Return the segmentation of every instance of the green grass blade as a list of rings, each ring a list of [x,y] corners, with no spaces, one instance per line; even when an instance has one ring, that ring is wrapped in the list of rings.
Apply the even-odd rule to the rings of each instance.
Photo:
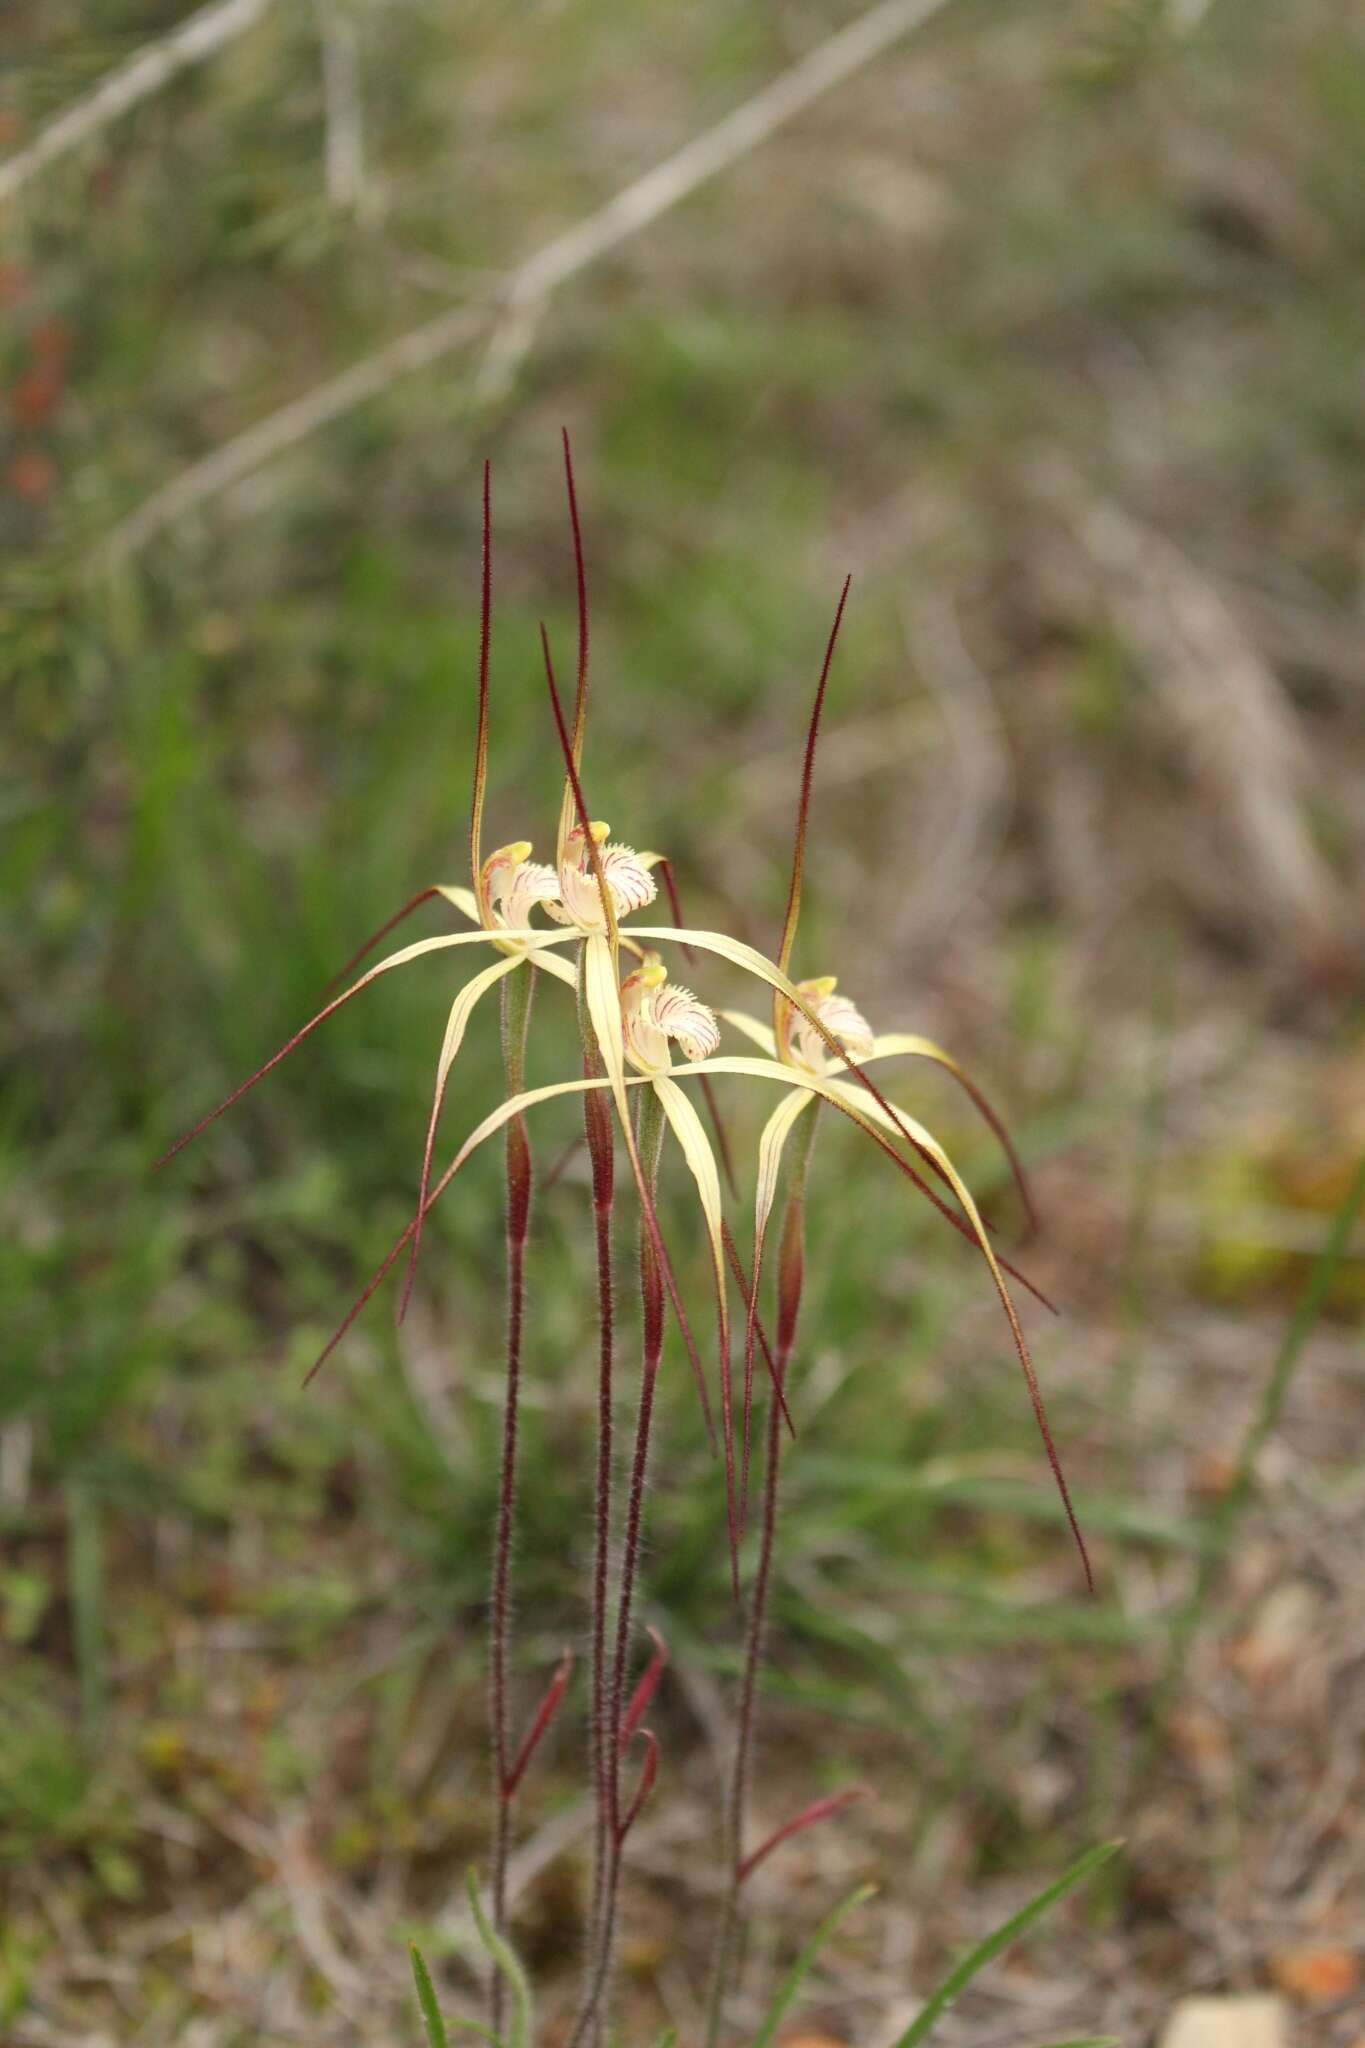
[[[1105,2036],[1103,2037],[1087,2037],[1054,2044],[1049,2044],[1049,2048],[1120,2048],[1118,2037]]]
[[[449,2048],[448,2028],[452,2027],[461,2032],[474,2034],[494,2048],[504,2048],[500,2038],[481,2023],[462,2016],[455,2016],[447,2021],[441,2014],[433,1983],[424,1958],[415,1944],[408,1944],[418,1999],[430,2048]]]
[[[470,1905],[480,1939],[492,1962],[508,1983],[512,1998],[512,2013],[506,2048],[530,2048],[532,2032],[532,2010],[530,1986],[522,1965],[509,1943],[493,1929],[483,1909],[475,1873],[471,1869],[467,1876],[467,1888]]]
[[[874,1895],[876,1887],[866,1883],[851,1893],[822,1920],[781,1986],[750,2048],[769,2048],[779,2026],[798,1996],[803,1983],[823,1949],[848,1915]]]
[[[433,1983],[423,1956],[415,1943],[409,1943],[409,1950],[417,1997],[427,2036],[429,2048],[449,2048],[449,2039],[440,2011]]]
[[[1107,1862],[1121,1845],[1117,1840],[1094,1846],[1075,1861],[1062,1876],[1032,1899],[1023,1909],[977,1945],[942,1980],[910,2027],[899,2038],[894,2048],[914,2048],[927,2038],[935,2024],[984,1966],[1012,1944],[1063,1897]]]
[[[90,1482],[83,1475],[71,1478],[66,1489],[68,1520],[68,1582],[73,1621],[83,1735],[88,1745],[97,1746],[104,1723],[108,1692],[105,1617],[105,1581],[102,1518],[99,1500]]]
[[[933,1506],[977,1510],[996,1516],[1004,1514],[1052,1525],[1066,1518],[1059,1502],[1031,1483],[995,1469],[974,1473],[966,1460],[939,1460],[920,1468],[861,1455],[813,1451],[801,1464],[801,1476],[813,1489],[829,1487],[836,1494],[843,1512],[851,1494],[860,1519],[876,1514],[882,1501],[922,1500]],[[1078,1497],[1077,1505],[1086,1525],[1113,1537],[1179,1550],[1198,1550],[1206,1538],[1199,1522],[1167,1516],[1139,1502],[1093,1494]]]

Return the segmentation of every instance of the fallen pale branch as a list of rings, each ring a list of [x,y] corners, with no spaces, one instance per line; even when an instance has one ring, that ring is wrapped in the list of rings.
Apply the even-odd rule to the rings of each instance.
[[[187,67],[205,61],[267,13],[274,0],[214,0],[161,39],[149,45],[107,76],[87,95],[44,124],[26,147],[0,162],[0,202],[11,198],[48,164],[80,146],[129,109],[155,93]]]
[[[897,919],[896,944],[904,951],[913,945],[921,948],[950,929],[979,887],[1003,835],[1013,793],[1010,757],[990,683],[965,641],[953,598],[933,588],[902,613],[907,647],[936,703],[957,771],[926,791],[928,817],[921,833],[915,883]]]
[[[826,40],[738,108],[614,195],[605,204],[537,250],[509,276],[497,307],[459,307],[436,316],[271,414],[192,465],[148,498],[113,531],[106,546],[115,560],[133,555],[160,532],[319,430],[381,393],[396,379],[429,366],[457,349],[501,311],[488,374],[481,381],[486,394],[502,386],[534,334],[537,312],[555,290],[662,216],[785,126],[807,107],[945,8],[949,0],[885,0]]]
[[[1293,709],[1277,677],[1222,590],[1163,534],[1092,490],[1059,459],[1037,462],[1031,478],[1040,498],[1061,515],[1101,582],[1108,606],[1138,660],[1162,696],[1212,810],[1233,826],[1265,912],[1283,925],[1323,938],[1339,927],[1343,906],[1340,887],[1310,834],[1303,811],[1307,780],[1306,756]]]

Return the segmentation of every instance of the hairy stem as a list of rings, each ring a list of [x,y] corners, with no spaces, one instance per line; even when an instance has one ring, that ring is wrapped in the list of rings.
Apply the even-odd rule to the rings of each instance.
[[[614,1332],[611,1221],[614,1181],[614,1146],[611,1110],[602,1091],[593,1091],[584,1097],[585,1134],[590,1155],[596,1247],[599,1327],[598,1418],[594,1513],[595,1533],[592,1587],[589,1757],[596,1806],[592,1903],[588,1936],[585,2009],[591,2009],[592,1988],[606,1971],[601,1961],[604,1930],[604,1904],[612,1847],[612,1820],[614,1788],[607,1643],[609,1623],[613,1477],[613,1388]],[[583,966],[580,960],[578,1003],[585,1078],[594,1078],[603,1071],[587,1002]]]
[[[664,1287],[653,1245],[642,1214],[639,1251],[642,1304],[642,1372],[635,1442],[629,1486],[608,1702],[609,1782],[607,1857],[603,1873],[593,1971],[579,2016],[570,2037],[570,2048],[600,2026],[613,1955],[623,1838],[620,1791],[622,1735],[630,1655],[631,1625],[640,1554],[653,1406],[664,1331]],[[652,1089],[646,1089],[640,1097],[637,1143],[641,1164],[651,1196],[655,1191],[664,1130],[663,1110]]]
[[[629,1488],[611,1688],[611,1723],[614,1748],[619,1748],[629,1662],[633,1599],[638,1571],[654,1397],[662,1349],[664,1325],[664,1296],[662,1276],[642,1217],[639,1246],[642,1311],[642,1373],[635,1444]],[[638,1140],[641,1161],[651,1195],[655,1192],[664,1131],[663,1111],[653,1089],[646,1089],[640,1098]],[[614,1818],[619,1818],[619,1757],[615,1774],[618,1786]]]
[[[783,1431],[783,1404],[774,1392],[769,1399],[759,1555],[746,1625],[744,1657],[736,1720],[735,1747],[725,1813],[726,1886],[715,1943],[704,2040],[707,2048],[716,2048],[738,1949],[741,1889],[745,1875],[744,1834],[755,1732],[758,1684],[764,1649],[778,1519]],[[816,1104],[795,1135],[792,1179],[784,1217],[779,1264],[775,1370],[776,1388],[785,1396],[788,1368],[796,1334],[803,1285],[805,1191],[819,1108]]]
[[[524,1263],[532,1188],[531,1154],[524,1121],[518,1117],[508,1124],[505,1139],[507,1270],[506,1366],[499,1491],[490,1597],[490,1711],[496,1803],[491,1876],[493,1925],[499,1936],[506,1932],[506,1894],[514,1793],[510,1780],[513,1756],[508,1693],[510,1650],[510,1575],[517,1492],[520,1387],[524,1312]],[[534,977],[528,969],[506,976],[501,985],[502,1042],[505,1083],[509,1097],[524,1092],[525,1056]],[[502,1971],[494,1968],[490,1988],[491,2031],[501,2033],[506,1988]]]

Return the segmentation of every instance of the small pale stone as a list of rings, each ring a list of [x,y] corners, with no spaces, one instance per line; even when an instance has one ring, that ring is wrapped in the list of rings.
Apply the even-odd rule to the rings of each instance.
[[[1276,1995],[1193,1997],[1182,2000],[1175,2008],[1160,2039],[1160,2048],[1289,2048],[1284,2002]]]
[[[1304,1658],[1321,1608],[1320,1596],[1303,1581],[1289,1580],[1274,1588],[1260,1604],[1249,1632],[1231,1646],[1230,1661],[1248,1683],[1258,1688],[1272,1684]]]

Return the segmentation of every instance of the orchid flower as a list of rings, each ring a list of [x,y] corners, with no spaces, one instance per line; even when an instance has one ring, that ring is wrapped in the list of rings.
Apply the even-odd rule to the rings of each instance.
[[[452,1004],[438,1066],[423,1162],[416,1223],[399,1317],[405,1312],[417,1266],[434,1146],[450,1072],[474,1005],[485,991],[522,963],[543,967],[573,988],[578,984],[572,966],[515,934],[529,929],[532,910],[540,906],[566,930],[552,937],[562,939],[606,929],[603,905],[584,847],[584,832],[577,826],[563,838],[556,868],[532,860],[533,844],[525,839],[499,848],[476,868],[477,880],[472,905],[462,889],[440,890],[455,907],[475,917],[505,957],[472,978]],[[610,827],[599,820],[590,824],[616,919],[654,900],[657,889],[649,869],[658,857],[638,855],[632,848],[607,842]],[[481,740],[476,777],[481,777],[485,733],[481,718]],[[477,862],[477,840],[471,850]]]
[[[790,1092],[766,1124],[760,1143],[746,1354],[746,1434],[761,1259],[786,1140],[810,1099],[824,1099],[865,1132],[983,1257],[1006,1316],[1049,1462],[1088,1580],[1093,1584],[1089,1561],[1045,1411],[1030,1353],[1005,1275],[1038,1292],[1010,1262],[996,1253],[976,1202],[946,1151],[922,1123],[891,1103],[866,1070],[863,1060],[907,1053],[939,1063],[966,1089],[1004,1145],[1031,1211],[1019,1162],[998,1119],[954,1059],[931,1040],[907,1033],[875,1038],[864,1019],[827,976],[798,984],[788,974],[798,922],[816,741],[832,658],[849,587],[846,582],[829,638],[807,737],[790,892],[778,960],[721,932],[673,926],[634,926],[637,944],[673,943],[709,952],[742,969],[768,988],[774,1002],[771,1028],[732,1010],[720,1013],[760,1047],[764,1057],[709,1054],[668,1072],[670,1099],[683,1077],[734,1075],[777,1082]],[[631,1144],[625,1090],[649,1077],[626,1074],[626,1043],[615,953],[620,941],[599,837],[590,829],[573,751],[566,731],[542,628],[548,683],[581,830],[581,844],[598,891],[591,928],[585,924],[582,968],[587,1002],[605,1069],[605,1078],[557,1085],[502,1105],[472,1133],[432,1195],[438,1194],[469,1155],[505,1118],[555,1094],[609,1086]],[[694,1167],[714,1248],[722,1226],[711,1218],[708,1171],[698,1148]],[[952,1208],[911,1163],[911,1154],[921,1160],[954,1199]],[[714,1157],[694,1117],[713,1180]],[[728,1361],[722,1344],[722,1395],[728,1391]],[[729,1469],[728,1402],[723,1412]]]
[[[1004,1276],[1031,1284],[994,1250],[978,1206],[946,1151],[920,1122],[891,1103],[866,1071],[862,1060],[909,1053],[941,1064],[969,1091],[1019,1167],[997,1118],[951,1056],[931,1041],[908,1033],[875,1038],[861,1014],[828,976],[795,984],[786,971],[796,931],[815,736],[840,617],[835,617],[808,739],[792,886],[779,962],[720,932],[670,926],[632,927],[636,943],[670,942],[712,953],[747,971],[774,994],[774,1023],[770,1028],[738,1011],[719,1013],[760,1047],[765,1057],[717,1054],[698,1041],[685,1065],[649,1072],[661,1026],[652,1000],[646,1017],[644,1001],[667,987],[651,966],[621,987],[612,949],[619,946],[616,903],[601,853],[606,830],[589,822],[545,644],[548,683],[581,822],[564,836],[571,859],[590,864],[598,900],[589,906],[583,890],[575,898],[583,912],[582,987],[606,1073],[531,1091],[500,1105],[475,1128],[428,1199],[434,1201],[476,1148],[513,1116],[560,1095],[611,1089],[636,1166],[625,1090],[649,1082],[664,1099],[666,1112],[696,1180],[717,1270],[718,1303],[724,1300],[722,1216],[715,1159],[698,1118],[679,1085],[684,1078],[734,1076],[780,1082],[789,1095],[770,1117],[761,1137],[745,1363],[747,1443],[758,1279],[784,1146],[799,1117],[812,1099],[825,1099],[870,1137],[984,1257],[1011,1329],[1053,1473],[1089,1578],[1089,1563],[1041,1400],[1032,1359]],[[728,1322],[720,1306],[722,1414],[727,1458],[727,1501],[734,1502],[729,1397]],[[958,1204],[952,1209],[911,1164],[907,1151],[925,1162]],[[696,999],[674,990],[681,1011]]]
[[[543,871],[525,872],[529,854],[521,844],[501,850],[506,880],[487,887],[490,918],[535,892],[537,902],[566,923],[556,932],[507,927],[481,932],[508,954],[484,975],[508,971],[519,958],[571,980],[574,971],[550,950],[575,935],[583,942],[578,978],[604,1071],[601,1076],[552,1084],[504,1102],[472,1132],[438,1182],[426,1187],[417,1216],[331,1341],[337,1341],[437,1198],[476,1148],[511,1118],[556,1095],[611,1090],[637,1182],[641,1182],[626,1093],[652,1077],[628,1071],[626,1021],[618,963],[622,943],[636,950],[670,944],[715,955],[759,981],[773,998],[772,1026],[735,1010],[718,1015],[750,1039],[762,1056],[711,1053],[668,1070],[664,1077],[675,1135],[683,1142],[676,1111],[683,1079],[733,1076],[775,1082],[788,1091],[760,1138],[754,1264],[760,1262],[786,1140],[810,1099],[827,1100],[875,1142],[901,1173],[983,1257],[1007,1318],[1047,1456],[1089,1580],[1089,1564],[1006,1275],[1051,1306],[1019,1269],[993,1249],[987,1225],[949,1155],[924,1125],[888,1100],[864,1062],[898,1055],[925,1058],[943,1067],[965,1089],[1004,1146],[1032,1216],[1025,1178],[1001,1122],[956,1061],[934,1041],[912,1034],[871,1035],[863,1017],[827,977],[794,982],[788,972],[799,912],[815,747],[832,657],[847,595],[846,584],[829,638],[808,732],[788,907],[777,961],[722,932],[678,925],[634,926],[624,942],[619,920],[652,900],[655,857],[610,844],[606,827],[590,820],[581,787],[582,690],[570,734],[563,717],[542,627],[547,680],[567,771],[558,842],[556,898]],[[714,1154],[694,1112],[684,1149],[698,1186],[716,1264],[723,1231]],[[747,1284],[746,1425],[750,1402],[758,1274]],[[706,1405],[700,1367],[665,1255],[660,1261]],[[457,999],[446,1038],[456,1042],[478,993],[471,982]],[[465,937],[405,949],[356,984],[418,953]],[[440,892],[476,918],[480,902],[457,890]],[[728,1394],[728,1359],[722,1342],[722,1399]],[[932,1185],[918,1167],[924,1165],[945,1192]]]
[[[586,830],[576,824],[567,836],[559,862],[557,886],[545,905],[550,915],[560,924],[571,925],[582,935],[607,932],[610,918],[616,922],[653,901],[658,892],[649,868],[656,856],[642,856],[626,845],[609,843],[610,826],[603,821],[590,821]],[[599,872],[610,902],[610,910],[605,906],[598,878]],[[595,862],[589,848],[589,841],[597,849]]]

